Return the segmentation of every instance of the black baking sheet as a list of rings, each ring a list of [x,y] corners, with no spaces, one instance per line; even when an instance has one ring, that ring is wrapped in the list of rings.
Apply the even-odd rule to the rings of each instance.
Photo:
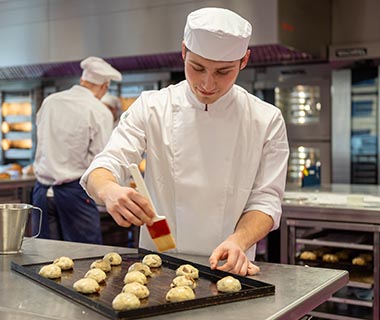
[[[331,268],[333,269],[346,270],[350,272],[359,272],[366,273],[366,271],[372,271],[373,269],[373,265],[372,263],[368,263],[365,265],[361,266],[352,264],[352,262],[348,261],[329,262],[323,261],[320,257],[316,260],[312,260],[300,259],[298,256],[296,259],[297,264],[303,265],[307,265],[311,267]]]
[[[20,273],[55,291],[84,305],[112,319],[134,319],[210,306],[224,303],[255,298],[274,294],[275,290],[274,285],[255,280],[250,278],[232,275],[242,283],[242,290],[235,293],[222,293],[217,291],[216,282],[220,279],[231,274],[217,270],[211,270],[209,267],[167,255],[139,248],[139,253],[122,254],[123,261],[121,266],[113,266],[111,272],[107,273],[107,278],[99,293],[88,295],[80,294],[73,289],[73,283],[83,277],[89,269],[92,262],[103,257],[92,257],[81,259],[74,259],[75,266],[73,270],[63,271],[61,279],[49,280],[37,274],[41,267],[53,262],[49,261],[44,263],[20,265],[14,262],[11,263],[11,269]],[[159,254],[163,262],[161,268],[152,268],[153,276],[149,277],[147,286],[150,291],[150,297],[141,300],[141,306],[137,309],[118,312],[112,309],[112,301],[115,296],[122,291],[124,285],[123,280],[126,273],[131,264],[141,261],[144,256],[151,253]],[[181,264],[191,264],[199,270],[199,277],[195,291],[196,299],[180,302],[170,303],[166,302],[165,297],[170,287],[170,283],[175,277],[175,271]]]

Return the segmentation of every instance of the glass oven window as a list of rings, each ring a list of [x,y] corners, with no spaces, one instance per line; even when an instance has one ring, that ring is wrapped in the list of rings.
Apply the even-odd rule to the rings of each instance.
[[[300,125],[316,123],[320,122],[320,114],[322,106],[321,101],[320,86],[300,85],[287,88],[281,88],[279,87],[275,88],[275,105],[281,109],[286,122],[296,125]]]
[[[320,164],[321,161],[320,156],[320,150],[317,148],[300,146],[290,148],[290,153],[288,166],[287,181],[289,183],[300,186],[302,185],[302,181],[303,171],[305,167],[310,167],[311,165]]]

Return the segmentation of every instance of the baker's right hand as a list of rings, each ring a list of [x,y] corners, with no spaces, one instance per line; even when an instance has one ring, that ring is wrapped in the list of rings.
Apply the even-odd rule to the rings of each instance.
[[[129,187],[124,187],[120,186],[116,183],[112,183],[107,186],[106,190],[103,191],[102,199],[109,214],[111,215],[118,225],[125,227],[129,227],[132,225],[140,226],[146,224],[149,226],[153,224],[154,213],[149,201],[134,189]]]

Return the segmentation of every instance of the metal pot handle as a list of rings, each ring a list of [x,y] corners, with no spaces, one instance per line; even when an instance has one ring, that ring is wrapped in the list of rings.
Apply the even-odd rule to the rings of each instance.
[[[40,214],[39,221],[39,228],[37,234],[30,237],[31,238],[37,238],[40,234],[42,226],[42,213],[43,215],[42,209],[38,207],[32,206],[32,210],[34,209],[39,211],[39,216]]]

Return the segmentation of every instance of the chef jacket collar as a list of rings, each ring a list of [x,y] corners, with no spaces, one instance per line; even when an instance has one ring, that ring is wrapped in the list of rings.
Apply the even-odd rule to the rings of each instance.
[[[234,93],[233,87],[235,86],[232,86],[230,90],[216,101],[214,103],[210,104],[207,105],[207,110],[206,112],[222,112],[226,110],[231,104],[233,100],[233,91]],[[206,109],[206,105],[203,103],[199,102],[199,101],[191,90],[191,89],[188,83],[187,82],[186,89],[186,95],[191,107],[201,110],[205,110]]]
[[[91,95],[94,96],[94,95],[91,90],[83,86],[76,84],[78,85],[74,85],[71,89],[75,91],[81,91],[81,94]]]
[[[80,92],[81,96],[86,95],[89,97],[96,98],[93,92],[89,89],[83,86],[79,85],[75,85],[70,89],[75,92],[76,91]]]

